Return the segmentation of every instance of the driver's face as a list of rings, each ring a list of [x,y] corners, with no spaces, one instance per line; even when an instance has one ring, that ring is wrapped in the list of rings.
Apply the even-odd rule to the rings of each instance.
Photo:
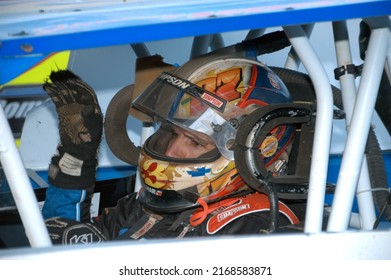
[[[182,129],[178,127],[172,127],[172,137],[168,145],[165,155],[170,157],[179,158],[196,158],[212,150],[216,147],[212,141],[206,136],[198,135]]]

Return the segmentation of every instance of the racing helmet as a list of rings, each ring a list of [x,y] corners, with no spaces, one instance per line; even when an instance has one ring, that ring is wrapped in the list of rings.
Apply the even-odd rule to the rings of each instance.
[[[235,165],[233,149],[236,132],[241,123],[245,122],[246,116],[256,109],[270,104],[291,103],[292,100],[288,90],[282,81],[274,72],[261,62],[252,59],[227,57],[213,60],[201,60],[183,65],[170,72],[163,72],[134,100],[132,106],[148,115],[161,126],[147,139],[141,149],[138,163],[142,188],[139,192],[139,201],[153,211],[173,213],[199,206],[200,202],[212,203],[249,189],[241,178]],[[283,157],[287,160],[295,129],[292,125],[281,124],[273,128],[259,147],[263,162],[270,172],[274,172],[276,163]],[[165,153],[176,126],[206,141],[211,141],[216,145],[213,150],[194,158],[179,158],[169,157]]]

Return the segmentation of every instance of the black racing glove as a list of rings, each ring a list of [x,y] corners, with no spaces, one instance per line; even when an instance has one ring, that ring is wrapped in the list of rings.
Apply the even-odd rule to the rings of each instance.
[[[76,244],[86,244],[99,243],[107,240],[105,236],[91,223],[82,223],[63,218],[52,218],[45,221],[49,234],[53,244],[71,245]]]
[[[97,165],[97,154],[102,135],[103,119],[102,113],[95,93],[93,89],[76,75],[67,70],[59,70],[61,71],[52,72],[49,77],[52,82],[47,81],[44,83],[43,88],[51,98],[55,105],[58,114],[59,122],[60,143],[57,148],[57,154],[53,156],[49,168],[49,182],[56,186],[69,189],[85,189],[94,185]]]

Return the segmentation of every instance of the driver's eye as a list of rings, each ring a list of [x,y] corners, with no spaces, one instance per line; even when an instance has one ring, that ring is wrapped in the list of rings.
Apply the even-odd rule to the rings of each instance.
[[[194,140],[191,140],[193,146],[198,147],[198,146],[202,146],[200,143]]]
[[[179,135],[177,135],[179,134],[174,131],[171,131],[171,138],[175,139],[178,138]]]

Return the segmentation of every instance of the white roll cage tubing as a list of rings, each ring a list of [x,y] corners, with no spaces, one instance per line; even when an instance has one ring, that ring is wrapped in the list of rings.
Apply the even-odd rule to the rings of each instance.
[[[310,44],[308,37],[303,28],[299,26],[284,27],[285,31],[297,56],[301,61],[306,69],[314,85],[317,102],[317,120],[315,126],[314,143],[312,155],[307,210],[305,228],[305,232],[320,232],[322,226],[323,208],[327,179],[328,161],[331,139],[331,134],[333,118],[333,97],[329,80],[327,74],[315,52]]]
[[[44,247],[51,246],[51,242],[41,213],[30,181],[15,143],[13,135],[2,106],[0,106],[0,161],[7,179],[17,208],[25,229],[26,235],[32,247]]]
[[[366,158],[364,154],[367,138],[362,135],[368,135],[374,110],[381,77],[384,66],[389,73],[391,50],[391,26],[389,17],[378,17],[365,19],[372,29],[372,33],[357,94],[354,74],[347,74],[340,77],[341,88],[344,108],[346,115],[347,139],[337,182],[336,191],[333,200],[330,217],[327,227],[327,232],[337,232],[346,230],[349,225],[366,230],[372,229],[376,218]],[[286,27],[285,30],[291,42],[293,48],[285,64],[285,68],[297,69],[301,60],[307,70],[314,85],[317,99],[317,121],[315,130],[313,156],[311,166],[309,192],[306,215],[305,232],[314,233],[321,231],[323,215],[323,203],[325,196],[325,175],[327,171],[327,162],[324,162],[325,152],[329,150],[330,138],[326,131],[331,132],[330,120],[332,116],[332,93],[328,86],[329,83],[323,67],[312,49],[306,36],[312,31],[312,24],[301,27]],[[338,67],[352,64],[346,21],[333,22],[333,29]],[[359,209],[358,217],[351,212],[355,195],[356,195]]]
[[[387,16],[365,19],[372,29],[361,78],[357,93],[353,74],[347,74],[340,77],[341,88],[346,116],[347,138],[332,205],[331,212],[327,227],[327,232],[341,232],[348,229],[349,221],[356,221],[357,227],[366,230],[371,229],[376,218],[368,174],[367,164],[364,154],[367,138],[362,135],[368,135],[373,114],[382,72],[385,66],[388,74],[391,68],[391,43],[390,20]],[[283,27],[291,43],[293,48],[286,62],[285,68],[296,69],[301,61],[304,65],[314,85],[317,99],[317,117],[312,158],[306,219],[304,232],[309,233],[319,233],[322,229],[323,213],[333,117],[333,98],[328,76],[319,58],[309,42],[308,35],[312,30],[312,25]],[[51,242],[41,214],[30,182],[13,138],[11,130],[1,106],[0,107],[0,159],[29,241],[32,247],[51,247]],[[345,21],[333,22],[334,37],[338,67],[352,64],[348,34]],[[352,216],[351,210],[356,193],[358,198],[359,212],[358,216]]]
[[[360,175],[360,171],[367,171],[360,168],[367,162],[363,160],[367,138],[362,135],[368,135],[375,106],[379,87],[384,67],[390,68],[391,23],[389,17],[380,17],[378,18],[371,18],[366,20],[372,30],[366,54],[365,61],[359,86],[355,100],[343,100],[345,106],[350,107],[351,112],[350,123],[347,121],[348,134],[339,174],[329,222],[328,221],[327,231],[334,232],[345,230],[348,226],[350,217],[349,213],[351,210],[356,190],[365,190],[366,186],[357,187]],[[358,197],[361,221],[363,226],[373,225],[374,214],[372,205],[373,201],[368,201],[372,194],[369,192],[362,192]],[[343,95],[348,90],[354,91],[354,87],[350,86],[352,82],[341,83]],[[343,52],[344,46],[340,47],[336,43],[336,48],[341,50],[337,53]],[[345,62],[339,59],[338,63],[346,66]],[[366,212],[370,214],[365,215]]]

